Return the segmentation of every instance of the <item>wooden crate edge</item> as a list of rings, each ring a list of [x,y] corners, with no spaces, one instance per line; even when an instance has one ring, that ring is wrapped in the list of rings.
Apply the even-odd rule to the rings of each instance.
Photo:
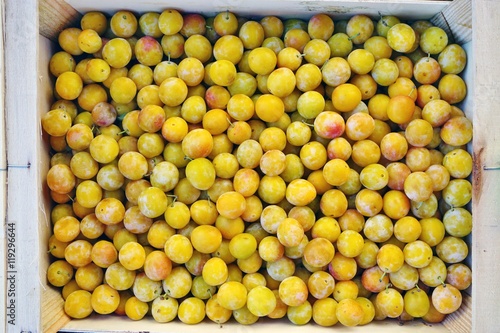
[[[63,0],[39,0],[38,6],[39,8],[39,18],[40,34],[53,41],[57,41],[58,35],[64,28],[73,25],[81,18],[81,14]]]
[[[2,237],[0,237],[0,248],[5,249],[6,247],[6,238],[2,236],[6,234],[5,224],[6,226],[7,192],[7,164],[6,153],[5,118],[5,65],[4,52],[0,52],[0,134],[0,187],[0,212],[2,219],[0,226],[0,230]],[[5,32],[4,30],[5,22],[5,6],[3,1],[0,5],[0,35],[3,36]],[[4,260],[0,265],[0,280],[5,281],[6,264]],[[6,284],[4,282],[0,288],[0,299],[6,300],[7,292]],[[0,314],[0,322],[3,323],[4,328],[6,324],[6,314],[3,310]],[[0,50],[5,50],[3,37],[0,41]]]

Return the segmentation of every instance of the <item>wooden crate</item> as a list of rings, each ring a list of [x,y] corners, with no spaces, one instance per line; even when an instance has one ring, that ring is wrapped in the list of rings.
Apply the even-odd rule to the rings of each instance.
[[[352,329],[336,327],[337,331],[377,332],[497,332],[498,312],[496,303],[500,296],[500,267],[496,262],[500,249],[498,242],[500,235],[496,214],[500,213],[498,202],[500,190],[500,170],[496,170],[500,149],[496,144],[498,136],[496,109],[500,101],[500,90],[496,88],[500,72],[500,47],[499,18],[500,2],[492,0],[465,0],[443,1],[409,0],[356,0],[346,1],[324,0],[305,1],[293,0],[216,0],[212,1],[192,0],[179,1],[155,0],[144,2],[132,0],[115,1],[107,0],[71,0],[69,5],[62,0],[5,0],[0,7],[0,14],[2,18],[0,46],[0,102],[2,115],[0,119],[0,176],[3,183],[0,198],[0,212],[4,218],[0,226],[0,253],[7,255],[6,247],[15,245],[15,266],[9,266],[7,259],[1,262],[0,280],[7,281],[0,290],[0,298],[5,301],[0,316],[3,332],[55,332],[62,328],[66,331],[183,331],[187,332],[218,331],[219,327],[214,324],[188,326],[174,323],[158,324],[150,320],[135,322],[123,319],[101,317],[84,320],[71,320],[63,313],[60,293],[47,285],[45,274],[49,261],[46,244],[50,231],[48,192],[43,185],[48,166],[47,143],[40,126],[40,116],[50,105],[52,95],[47,67],[55,38],[61,29],[81,18],[75,7],[83,12],[90,9],[111,10],[121,8],[140,10],[160,10],[171,6],[191,11],[215,12],[231,9],[238,13],[256,15],[274,14],[306,17],[318,12],[331,12],[346,16],[358,13],[377,15],[381,13],[417,18],[433,18],[433,22],[450,31],[453,37],[467,49],[469,58],[465,76],[469,91],[463,108],[474,123],[474,138],[472,146],[474,160],[472,211],[474,215],[474,228],[471,241],[473,276],[472,297],[466,297],[462,308],[441,325],[425,326],[421,323],[399,326],[393,321]],[[296,332],[305,329],[312,332],[323,330],[315,324],[304,328],[282,323],[263,321],[262,324],[244,327],[226,324],[223,329],[233,331],[264,332],[270,330]],[[15,324],[7,306],[11,299],[15,299]],[[14,241],[7,236],[15,225]]]

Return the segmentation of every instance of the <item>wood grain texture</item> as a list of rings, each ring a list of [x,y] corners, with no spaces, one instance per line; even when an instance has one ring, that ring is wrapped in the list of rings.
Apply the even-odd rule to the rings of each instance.
[[[500,42],[500,2],[491,0],[474,0],[472,4],[473,23],[472,46],[475,58],[474,75],[474,135],[473,144],[475,161],[473,191],[473,208],[474,220],[472,246],[472,255],[474,264],[472,294],[472,306],[473,332],[498,332],[499,328],[498,299],[500,299],[500,266],[498,260],[500,253],[500,186],[500,170],[484,170],[484,166],[489,167],[500,166],[500,115],[495,111],[500,102],[500,90],[498,86],[498,79],[500,75],[500,67],[497,60],[500,56],[500,50],[498,46]]]
[[[451,38],[450,39],[450,43],[464,44],[472,40],[472,0],[455,0],[441,12],[434,16],[431,20],[431,22],[445,30]]]
[[[56,42],[59,33],[65,28],[75,23],[81,18],[81,14],[63,0],[39,0],[39,26],[40,34]]]
[[[5,0],[4,48],[5,52],[5,101],[7,160],[10,165],[29,166],[22,168],[9,168],[7,174],[8,179],[7,192],[7,221],[16,225],[16,247],[15,314],[15,324],[6,324],[5,332],[35,331],[40,332],[40,311],[42,278],[45,282],[45,271],[40,271],[40,246],[46,249],[46,245],[41,244],[47,240],[39,234],[40,205],[44,203],[40,176],[46,162],[38,157],[41,139],[40,123],[37,111],[38,87],[38,60],[36,56],[38,48],[38,2],[34,0],[19,1],[13,0]]]

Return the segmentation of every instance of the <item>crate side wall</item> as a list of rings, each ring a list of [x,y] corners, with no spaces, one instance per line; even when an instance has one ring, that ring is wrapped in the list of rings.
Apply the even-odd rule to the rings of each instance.
[[[500,91],[498,87],[498,80],[500,73],[500,67],[497,60],[500,56],[500,50],[498,46],[500,42],[499,24],[500,20],[500,3],[496,1],[478,0],[472,2],[473,24],[473,35],[472,42],[475,59],[474,73],[475,77],[474,112],[473,116],[474,130],[474,160],[473,213],[475,218],[473,229],[472,252],[475,270],[473,274],[473,328],[473,332],[498,332],[498,307],[496,303],[500,296],[500,267],[497,262],[500,255],[500,246],[498,241],[500,237],[500,216],[499,212],[500,196],[500,125],[500,117],[497,111],[500,100]]]
[[[43,197],[40,179],[44,169],[38,155],[41,144],[41,128],[37,112],[37,41],[38,35],[37,0],[29,0],[20,2],[8,0],[1,3],[5,11],[4,37],[5,82],[4,99],[6,147],[7,163],[7,210],[6,219],[12,229],[15,254],[7,267],[9,295],[4,304],[14,307],[13,314],[5,324],[5,332],[40,331],[40,306],[41,302],[40,257],[38,246],[43,240],[39,238],[38,221],[45,211],[40,204]]]
[[[7,164],[6,151],[5,108],[4,93],[5,95],[5,65],[4,52],[0,52],[0,170],[0,187],[0,213],[1,217],[0,226],[0,249],[6,249],[7,243],[6,230],[7,190]],[[0,265],[0,280],[2,284],[0,288],[0,300],[6,300],[7,292],[7,284],[4,282],[6,277],[6,269],[7,265],[4,260]],[[5,11],[3,6],[0,6],[0,18],[1,22],[0,27],[0,35],[4,36],[5,16]],[[6,316],[5,311],[0,314],[0,322],[5,331]],[[3,37],[0,41],[0,50],[5,50]]]

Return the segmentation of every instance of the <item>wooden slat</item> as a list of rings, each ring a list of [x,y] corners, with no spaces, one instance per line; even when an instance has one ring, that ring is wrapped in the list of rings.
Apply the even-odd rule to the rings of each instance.
[[[0,195],[0,232],[2,236],[0,238],[0,248],[5,249],[6,247],[5,231],[6,219],[6,184],[7,180],[6,178],[7,172],[5,171],[7,164],[6,156],[5,127],[5,110],[4,91],[5,75],[4,70],[5,66],[4,57],[4,53],[0,51],[0,170]],[[5,16],[4,2],[0,2],[0,18],[1,22],[0,27],[0,36],[4,36]],[[6,264],[4,260],[0,264],[0,281],[5,281]],[[6,284],[2,282],[2,287],[0,287],[0,300],[6,300]],[[0,311],[0,323],[2,323],[2,328],[6,322],[5,311]],[[4,41],[2,37],[0,40],[0,50],[4,50]]]
[[[15,276],[14,288],[15,292],[15,323],[6,325],[5,332],[40,331],[41,278],[40,271],[40,254],[38,246],[45,240],[39,238],[38,226],[39,216],[39,205],[41,200],[38,158],[37,153],[40,141],[40,125],[37,113],[37,90],[38,86],[37,65],[38,16],[36,0],[5,0],[4,46],[5,54],[5,101],[7,156],[8,164],[20,167],[9,167],[7,174],[8,179],[7,192],[7,219],[9,223],[15,223],[15,273],[8,273]]]
[[[63,0],[39,0],[39,16],[40,34],[50,39],[55,41],[60,31],[65,28],[73,24],[81,18],[81,15],[72,7]]]
[[[471,41],[472,37],[472,0],[455,0],[441,12],[433,17],[431,20],[434,24],[445,29],[451,38],[451,42],[461,44]]]
[[[472,300],[473,316],[473,332],[498,332],[499,313],[497,301],[500,297],[500,266],[498,260],[500,253],[500,245],[498,241],[500,234],[500,170],[484,170],[484,167],[500,167],[500,132],[499,128],[500,116],[496,110],[500,102],[498,83],[500,72],[500,67],[497,60],[500,56],[500,50],[498,46],[500,42],[500,2],[493,0],[476,0],[472,2],[473,23],[472,48],[474,52],[475,61],[474,72],[474,156],[475,160],[473,192],[473,207],[474,221],[472,245],[472,255],[474,263],[472,292],[474,296]]]

